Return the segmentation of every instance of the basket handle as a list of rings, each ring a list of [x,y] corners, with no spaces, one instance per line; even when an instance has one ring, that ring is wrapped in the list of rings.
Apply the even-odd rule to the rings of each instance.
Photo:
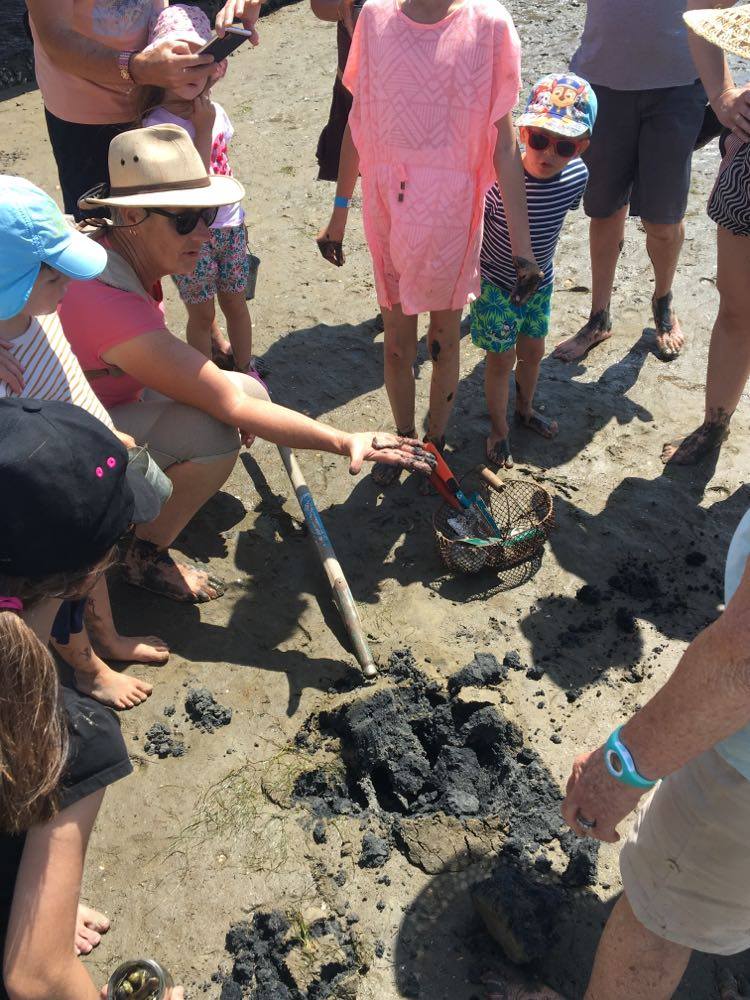
[[[497,491],[503,491],[505,485],[501,479],[487,466],[483,466],[479,468],[479,473],[482,478]]]

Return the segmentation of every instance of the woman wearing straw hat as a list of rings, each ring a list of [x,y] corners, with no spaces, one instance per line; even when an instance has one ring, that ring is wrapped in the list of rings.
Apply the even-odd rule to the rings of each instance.
[[[750,5],[746,4],[730,9],[705,9],[707,0],[689,0],[685,18],[690,28],[691,49],[712,107],[725,128],[720,145],[723,159],[708,206],[708,215],[717,225],[717,285],[720,296],[719,310],[713,328],[709,351],[704,422],[683,439],[665,444],[661,459],[668,464],[694,464],[718,449],[729,434],[730,421],[739,402],[750,372],[750,340],[746,321],[750,313],[750,131],[750,87],[736,87],[723,50],[750,59]],[[720,8],[730,6],[724,0],[715,0],[709,7]]]
[[[348,457],[350,473],[358,474],[364,462],[380,461],[430,471],[420,443],[387,434],[346,433],[270,402],[265,388],[247,374],[224,372],[169,331],[162,312],[160,279],[169,274],[191,274],[219,207],[239,201],[245,193],[241,183],[229,176],[210,176],[185,129],[167,124],[125,132],[112,141],[109,154],[110,184],[93,190],[80,200],[82,209],[108,207],[113,221],[102,225],[101,240],[108,253],[108,265],[98,279],[88,283],[72,283],[59,311],[66,334],[93,388],[119,428],[141,444],[148,443],[150,454],[173,482],[173,494],[156,521],[139,527],[124,560],[125,576],[131,583],[182,601],[208,601],[222,594],[221,586],[202,571],[172,560],[167,548],[200,507],[220,489],[232,471],[241,443],[249,444],[256,435],[275,444],[326,451]]]

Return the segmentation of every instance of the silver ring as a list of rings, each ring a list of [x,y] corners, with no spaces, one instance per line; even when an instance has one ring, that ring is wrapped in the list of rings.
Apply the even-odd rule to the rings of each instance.
[[[581,828],[588,830],[593,830],[596,826],[596,820],[588,820],[579,814],[577,817],[576,822]]]

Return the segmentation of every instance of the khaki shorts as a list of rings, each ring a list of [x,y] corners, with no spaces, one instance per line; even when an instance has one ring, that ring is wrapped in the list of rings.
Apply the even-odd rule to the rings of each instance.
[[[641,807],[620,856],[624,892],[638,920],[648,929],[664,939],[704,952],[730,956],[750,947],[750,783],[714,750],[710,750],[660,783]]]
[[[132,436],[139,445],[147,446],[151,456],[162,470],[176,463],[191,462],[208,463],[238,452],[241,443],[238,430],[225,424],[198,408],[177,402],[152,390],[146,390],[140,401],[112,407],[108,412],[117,429]],[[268,393],[254,378],[238,373],[224,372],[248,397],[269,399]]]

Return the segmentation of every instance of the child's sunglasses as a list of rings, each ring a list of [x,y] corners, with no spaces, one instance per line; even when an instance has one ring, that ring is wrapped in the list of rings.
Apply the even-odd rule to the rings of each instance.
[[[581,146],[582,140],[565,139],[553,139],[545,133],[529,129],[528,132],[528,145],[533,149],[537,151],[543,151],[553,144],[556,154],[560,157],[566,159],[574,157],[578,152]]]
[[[157,208],[147,208],[147,213],[160,215],[170,219],[177,233],[181,236],[185,236],[193,232],[201,219],[209,228],[215,220],[218,213],[218,207],[197,209],[187,209],[181,212],[177,213]]]

